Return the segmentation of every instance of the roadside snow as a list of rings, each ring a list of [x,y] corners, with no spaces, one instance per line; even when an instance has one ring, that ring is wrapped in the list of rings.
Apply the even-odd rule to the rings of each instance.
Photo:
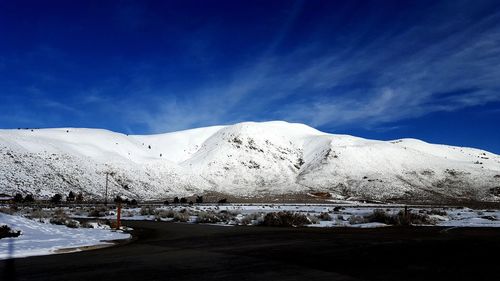
[[[386,227],[391,226],[386,224],[382,223],[373,222],[357,224],[350,224],[349,222],[345,221],[337,221],[333,220],[335,221],[321,221],[317,224],[310,224],[306,226],[311,227],[320,227],[318,228],[327,227],[344,227],[363,228],[371,228]]]
[[[500,221],[494,221],[486,219],[480,218],[466,218],[468,219],[456,220],[452,220],[439,223],[438,226],[442,226],[461,227],[500,227]]]
[[[131,238],[130,234],[102,229],[75,229],[60,225],[54,225],[42,223],[19,216],[14,216],[0,213],[0,225],[5,224],[15,230],[21,230],[22,234],[16,238],[8,238],[0,239],[0,259],[16,258],[52,254],[57,253],[58,250],[70,248],[79,252],[78,248],[87,246],[106,245],[110,245],[113,243],[107,241]]]
[[[150,215],[140,215],[142,208],[123,208],[122,220],[147,220],[176,221],[172,218],[159,216],[160,212],[186,213],[190,215],[188,222],[195,223],[199,213],[208,213],[216,216],[224,213],[226,217],[216,224],[221,226],[238,224],[249,225],[245,221],[254,221],[252,225],[263,219],[267,213],[276,212],[290,212],[304,215],[313,219],[316,223],[308,224],[307,227],[352,227],[365,228],[384,227],[389,225],[375,222],[362,222],[363,218],[369,217],[376,209],[381,210],[389,215],[397,215],[405,206],[384,204],[385,205],[361,204],[348,205],[314,204],[284,204],[269,203],[265,204],[238,204],[212,205],[208,204],[191,206],[178,205],[151,207],[151,213],[159,213]],[[447,227],[500,227],[500,210],[477,210],[466,208],[434,208],[416,207],[410,206],[408,210],[412,213],[426,215],[433,221],[432,225]],[[358,222],[351,222],[352,216],[362,219]],[[109,219],[114,219],[115,215],[109,215],[102,218]],[[325,219],[326,214],[329,218]]]
[[[449,210],[448,215],[448,220],[443,221],[437,224],[440,226],[463,227],[500,227],[500,210],[474,210],[466,208],[462,209],[453,209]]]

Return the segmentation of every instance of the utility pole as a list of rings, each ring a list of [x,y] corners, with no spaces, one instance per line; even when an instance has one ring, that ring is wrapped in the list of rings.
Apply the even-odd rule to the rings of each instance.
[[[106,172],[106,178],[105,193],[105,203],[104,201],[105,206],[107,206],[108,190],[108,178],[109,174],[110,173]]]
[[[117,203],[117,217],[116,230],[120,230],[121,226],[121,201],[120,199]]]

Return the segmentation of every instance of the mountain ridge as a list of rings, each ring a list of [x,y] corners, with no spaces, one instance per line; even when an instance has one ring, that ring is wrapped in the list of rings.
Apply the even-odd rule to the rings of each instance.
[[[325,133],[303,124],[280,121],[264,122],[245,122],[232,125],[207,127],[154,135],[128,135],[100,129],[66,128],[22,130],[0,130],[0,193],[32,193],[45,198],[53,193],[82,192],[89,197],[101,198],[106,173],[110,173],[112,182],[109,194],[141,199],[156,199],[214,192],[236,196],[253,196],[289,194],[304,194],[312,192],[327,192],[339,199],[359,198],[373,200],[421,200],[430,202],[459,200],[500,201],[500,156],[480,149],[433,144],[410,138],[387,141],[372,140],[351,136]]]

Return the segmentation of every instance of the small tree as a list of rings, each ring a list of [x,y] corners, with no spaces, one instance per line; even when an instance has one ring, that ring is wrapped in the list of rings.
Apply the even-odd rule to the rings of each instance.
[[[122,203],[123,201],[123,200],[120,196],[116,196],[114,200],[115,203]]]
[[[183,197],[180,199],[180,203],[182,204],[186,204],[187,203],[187,199]]]
[[[217,202],[220,204],[224,204],[227,203],[227,199],[225,198],[221,199]]]
[[[129,203],[129,205],[133,205],[134,206],[138,205],[138,203],[136,199],[132,199]]]
[[[74,195],[73,191],[70,191],[66,199],[67,202],[71,202],[75,201],[75,193]]]
[[[29,194],[25,196],[24,201],[26,203],[32,203],[34,202],[34,198],[32,194]]]
[[[174,204],[179,204],[180,201],[178,197],[175,197],[173,201]]]
[[[165,200],[164,203],[164,205],[169,205],[169,201],[167,200]]]
[[[13,198],[14,202],[18,203],[22,203],[23,201],[23,197],[21,193],[17,193],[16,195],[15,193],[14,200]]]
[[[51,202],[55,204],[59,204],[61,202],[62,198],[63,197],[59,194],[55,194],[53,197],[52,195]]]
[[[198,203],[203,203],[203,197],[201,196],[197,196],[196,201],[196,203],[200,204]]]

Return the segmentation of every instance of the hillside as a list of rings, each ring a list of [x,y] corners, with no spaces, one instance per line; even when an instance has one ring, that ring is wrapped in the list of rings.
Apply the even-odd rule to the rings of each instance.
[[[106,172],[110,175],[110,194],[142,199],[157,199],[215,192],[236,196],[254,196],[292,194],[304,194],[312,192],[331,192],[334,198],[345,199],[351,198],[375,200],[449,202],[459,200],[500,201],[500,156],[478,149],[431,144],[413,139],[403,139],[391,141],[376,141],[345,135],[326,134],[305,125],[275,121],[259,123],[248,122],[227,126],[217,126],[156,135],[126,135],[105,130],[69,128],[22,130],[0,130],[0,193],[29,193],[47,197],[55,193],[82,192],[88,197],[102,198],[104,191]]]

